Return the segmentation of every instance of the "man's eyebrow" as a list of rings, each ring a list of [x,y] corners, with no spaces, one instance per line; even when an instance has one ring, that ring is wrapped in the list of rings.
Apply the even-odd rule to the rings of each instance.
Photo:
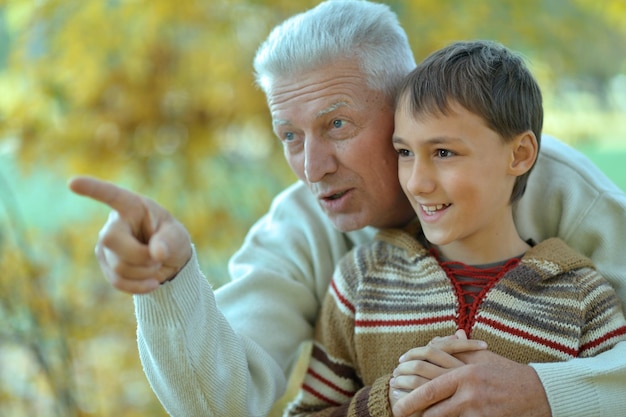
[[[317,113],[316,117],[321,117],[327,114],[331,113],[339,108],[343,107],[348,106],[348,102],[344,101],[339,101],[326,108],[321,110]]]
[[[275,126],[281,126],[290,125],[291,123],[287,120],[278,119],[274,119],[272,122],[272,125]]]
[[[344,107],[350,104],[346,101],[340,101],[333,104],[328,107],[317,112],[316,117],[317,118],[321,117],[327,114],[331,113],[339,108]],[[277,119],[272,121],[273,126],[287,126],[292,124],[289,120]]]

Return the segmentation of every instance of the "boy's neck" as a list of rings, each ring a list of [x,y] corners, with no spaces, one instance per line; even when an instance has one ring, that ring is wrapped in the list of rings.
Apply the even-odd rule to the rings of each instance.
[[[506,222],[498,228],[492,228],[489,232],[485,232],[478,238],[455,241],[447,245],[437,246],[438,251],[445,259],[463,263],[469,265],[482,265],[500,262],[522,255],[530,248],[530,245],[520,237],[518,233],[511,216],[511,220]]]

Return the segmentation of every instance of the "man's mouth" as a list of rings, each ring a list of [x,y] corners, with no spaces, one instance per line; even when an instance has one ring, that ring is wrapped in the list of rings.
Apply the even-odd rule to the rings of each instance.
[[[343,192],[334,193],[334,194],[323,197],[324,200],[328,200],[331,201],[336,200],[344,196],[347,192],[348,191],[341,191]]]
[[[423,211],[428,215],[432,215],[438,211],[445,209],[451,205],[452,204],[446,204],[426,205],[422,205],[423,204],[420,205]]]

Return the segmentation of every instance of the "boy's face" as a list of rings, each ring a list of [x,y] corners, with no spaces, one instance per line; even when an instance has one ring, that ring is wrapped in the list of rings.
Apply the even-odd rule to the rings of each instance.
[[[283,143],[285,156],[294,173],[306,184],[337,229],[344,231],[354,230],[370,225],[378,227],[389,227],[401,225],[414,218],[414,214],[399,184],[397,174],[397,157],[390,140],[393,130],[394,113],[391,105],[382,93],[370,89],[355,60],[345,60],[318,70],[276,80],[268,96],[268,102],[273,121],[274,132]]]
[[[449,248],[479,248],[498,239],[499,233],[507,222],[512,222],[509,201],[516,176],[511,174],[510,166],[513,159],[513,142],[507,144],[496,132],[487,127],[483,119],[454,102],[450,106],[450,115],[423,115],[418,118],[405,109],[406,105],[401,100],[395,115],[394,147],[398,153],[398,174],[401,185],[418,216],[427,239],[441,248],[447,244]]]

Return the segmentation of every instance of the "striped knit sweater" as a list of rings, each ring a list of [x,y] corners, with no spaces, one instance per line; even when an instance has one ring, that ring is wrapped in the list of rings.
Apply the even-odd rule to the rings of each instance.
[[[356,248],[343,259],[335,273],[316,328],[316,336],[308,371],[299,394],[285,413],[292,416],[307,415],[391,416],[388,394],[388,384],[399,357],[411,348],[426,345],[433,337],[453,334],[457,329],[459,302],[449,279],[434,257],[414,237],[415,231],[388,230],[380,233],[374,243]],[[485,295],[474,317],[469,337],[486,341],[491,351],[521,363],[565,361],[572,358],[592,356],[610,348],[620,340],[626,340],[626,322],[619,302],[610,284],[596,272],[591,261],[571,249],[559,239],[548,239],[525,252],[519,265],[505,274]]]

